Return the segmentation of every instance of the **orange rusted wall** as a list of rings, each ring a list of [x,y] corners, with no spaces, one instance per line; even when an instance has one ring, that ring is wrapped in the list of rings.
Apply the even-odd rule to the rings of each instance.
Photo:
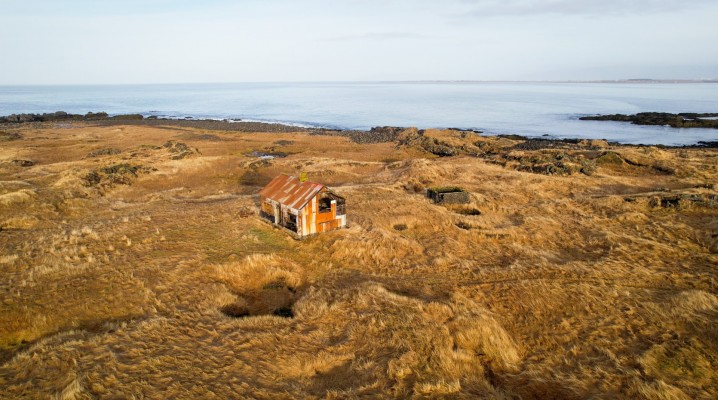
[[[331,211],[322,213],[318,212],[318,207],[319,195],[318,195],[308,202],[304,208],[300,210],[301,220],[300,225],[302,229],[299,236],[304,236],[336,229],[341,228],[341,220],[338,220],[336,216],[336,203],[333,203],[331,207]]]
[[[302,236],[308,235],[316,232],[316,229],[312,229],[314,226],[313,219],[313,215],[316,203],[315,199],[310,200],[304,208],[299,211],[302,216],[302,232],[299,234]]]
[[[328,231],[340,228],[340,220],[330,220],[330,221],[318,224],[317,228],[317,232],[319,233]]]
[[[323,223],[329,221],[336,219],[336,205],[332,204],[331,210],[327,212],[321,212],[317,214],[317,224]]]
[[[262,200],[261,206],[261,210],[266,213],[270,215],[274,215],[274,209],[272,205],[267,203],[267,202]]]

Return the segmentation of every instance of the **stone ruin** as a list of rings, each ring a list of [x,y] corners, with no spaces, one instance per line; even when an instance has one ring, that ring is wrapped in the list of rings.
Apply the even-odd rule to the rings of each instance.
[[[466,204],[470,203],[470,193],[459,187],[435,187],[427,189],[427,197],[437,204]]]

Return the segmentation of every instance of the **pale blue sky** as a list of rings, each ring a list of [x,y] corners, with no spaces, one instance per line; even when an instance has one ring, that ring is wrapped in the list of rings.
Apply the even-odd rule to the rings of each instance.
[[[313,0],[309,1],[271,0],[143,0],[3,0],[0,15],[0,84],[93,84],[286,81],[425,80],[565,80],[643,78],[718,78],[718,1],[710,0],[412,0]]]

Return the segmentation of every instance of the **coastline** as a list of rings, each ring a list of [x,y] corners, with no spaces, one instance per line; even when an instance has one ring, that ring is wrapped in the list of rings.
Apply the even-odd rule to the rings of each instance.
[[[419,129],[415,127],[377,126],[366,130],[335,127],[313,126],[288,122],[234,119],[179,117],[160,117],[150,114],[119,114],[111,115],[105,112],[90,112],[86,114],[72,114],[61,111],[52,113],[36,114],[12,114],[8,116],[0,116],[0,127],[19,125],[36,124],[41,127],[48,123],[81,122],[102,126],[123,125],[133,125],[153,127],[164,126],[234,132],[263,132],[284,133],[295,132],[321,136],[345,136],[357,143],[379,143],[396,141],[396,132],[410,128],[422,130],[429,129],[452,130],[520,140],[553,143],[575,144],[583,140],[605,140],[613,146],[634,146],[641,147],[654,146],[660,148],[718,148],[718,140],[714,141],[708,140],[686,145],[646,144],[638,144],[607,140],[601,137],[591,137],[558,138],[547,134],[535,136],[510,133],[495,133],[467,128],[445,127],[427,127]],[[600,117],[584,116],[576,119],[592,121],[609,119],[597,119]]]
[[[714,112],[718,99],[714,84],[590,84],[516,83],[464,84],[460,82],[415,84],[409,83],[387,83],[207,84],[128,86],[81,86],[0,88],[0,115],[15,113],[41,113],[58,110],[84,115],[88,111],[102,110],[111,115],[138,114],[144,118],[234,121],[276,123],[310,129],[348,130],[367,131],[376,126],[415,126],[421,129],[438,128],[457,128],[478,130],[490,135],[517,134],[529,137],[580,138],[589,139],[602,138],[610,141],[631,144],[661,144],[673,146],[689,145],[718,139],[717,133],[688,129],[676,131],[659,126],[642,126],[609,122],[579,121],[579,117],[602,114],[649,112]]]

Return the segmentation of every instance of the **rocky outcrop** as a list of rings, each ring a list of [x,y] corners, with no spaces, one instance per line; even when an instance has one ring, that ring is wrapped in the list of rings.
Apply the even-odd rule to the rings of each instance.
[[[604,121],[611,121],[628,122],[638,125],[649,125],[670,126],[676,128],[711,128],[718,129],[718,119],[711,119],[718,117],[718,113],[680,113],[676,114],[659,112],[645,112],[632,115],[617,114],[609,115],[586,116],[578,118],[581,120]]]
[[[30,167],[35,165],[37,163],[33,160],[21,159],[15,159],[11,161],[12,164],[21,167]]]
[[[110,120],[125,121],[139,121],[144,119],[144,117],[140,114],[119,114],[121,115],[116,115],[111,117],[105,118]]]
[[[139,114],[125,114],[110,116],[104,112],[81,114],[73,114],[62,111],[58,111],[53,113],[33,114],[13,114],[6,116],[0,116],[0,123],[19,123],[42,122],[78,121],[101,121],[108,120],[131,121],[144,120],[143,116]]]
[[[86,187],[96,187],[102,193],[118,185],[131,185],[140,174],[149,173],[157,169],[140,165],[135,165],[127,163],[121,163],[103,167],[92,171],[83,177],[83,182]]]
[[[426,151],[433,154],[441,157],[445,157],[454,156],[460,153],[460,149],[454,148],[456,147],[450,145],[435,138],[430,138],[424,137],[421,143],[421,147]]]
[[[329,136],[340,136],[347,137],[356,143],[363,144],[383,143],[392,142],[396,140],[406,128],[402,127],[396,127],[384,126],[382,127],[372,127],[369,131],[345,130],[316,129],[311,131],[310,134],[314,135]]]
[[[102,148],[104,149],[100,149],[92,151],[88,153],[87,157],[91,158],[98,157],[106,155],[116,155],[121,153],[121,150],[117,148]]]
[[[415,128],[402,129],[396,137],[396,140],[400,146],[409,146],[418,147],[429,153],[442,157],[446,157],[453,156],[464,153],[466,149],[454,146],[438,138],[430,137],[425,135],[426,131],[424,130],[418,130]]]
[[[171,154],[170,158],[173,160],[177,160],[185,158],[196,154],[200,154],[199,149],[191,147],[182,142],[171,140],[162,145]]]

